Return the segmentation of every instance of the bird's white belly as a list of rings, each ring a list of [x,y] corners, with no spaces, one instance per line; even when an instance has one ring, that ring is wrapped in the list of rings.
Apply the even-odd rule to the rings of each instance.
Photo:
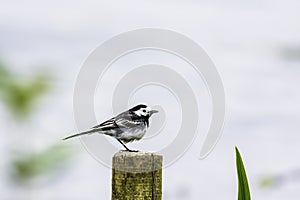
[[[140,127],[142,128],[137,128],[133,130],[132,129],[127,131],[125,131],[120,135],[119,139],[124,140],[132,141],[135,140],[139,140],[145,135],[146,131],[146,127]]]

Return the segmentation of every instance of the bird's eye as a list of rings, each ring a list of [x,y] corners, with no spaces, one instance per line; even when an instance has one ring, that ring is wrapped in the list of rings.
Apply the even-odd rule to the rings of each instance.
[[[144,112],[146,112],[146,109],[141,110]]]

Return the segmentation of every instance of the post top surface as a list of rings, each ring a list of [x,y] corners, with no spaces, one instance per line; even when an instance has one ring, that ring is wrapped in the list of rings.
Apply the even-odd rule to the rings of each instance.
[[[136,152],[120,151],[115,154],[112,159],[113,169],[120,171],[131,173],[152,173],[152,172],[163,168],[162,167],[163,156],[156,153],[148,152]]]
[[[115,152],[114,157],[124,156],[127,157],[133,157],[148,156],[154,156],[161,157],[163,156],[159,154],[154,152],[139,152],[141,151],[135,152],[124,151],[120,151],[116,153]]]

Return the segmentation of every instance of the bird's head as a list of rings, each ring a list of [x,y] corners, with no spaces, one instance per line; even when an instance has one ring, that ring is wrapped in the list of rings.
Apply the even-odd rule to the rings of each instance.
[[[137,115],[141,117],[149,117],[153,114],[159,112],[156,110],[154,110],[150,108],[150,107],[143,104],[139,104],[141,105],[138,105],[130,109],[130,111],[134,112]]]

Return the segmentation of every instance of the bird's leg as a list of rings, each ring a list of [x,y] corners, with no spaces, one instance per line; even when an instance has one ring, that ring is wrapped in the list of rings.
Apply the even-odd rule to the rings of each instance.
[[[117,139],[123,146],[126,150],[126,151],[133,152],[139,152],[136,150],[131,150],[128,148],[127,147],[120,139]]]

